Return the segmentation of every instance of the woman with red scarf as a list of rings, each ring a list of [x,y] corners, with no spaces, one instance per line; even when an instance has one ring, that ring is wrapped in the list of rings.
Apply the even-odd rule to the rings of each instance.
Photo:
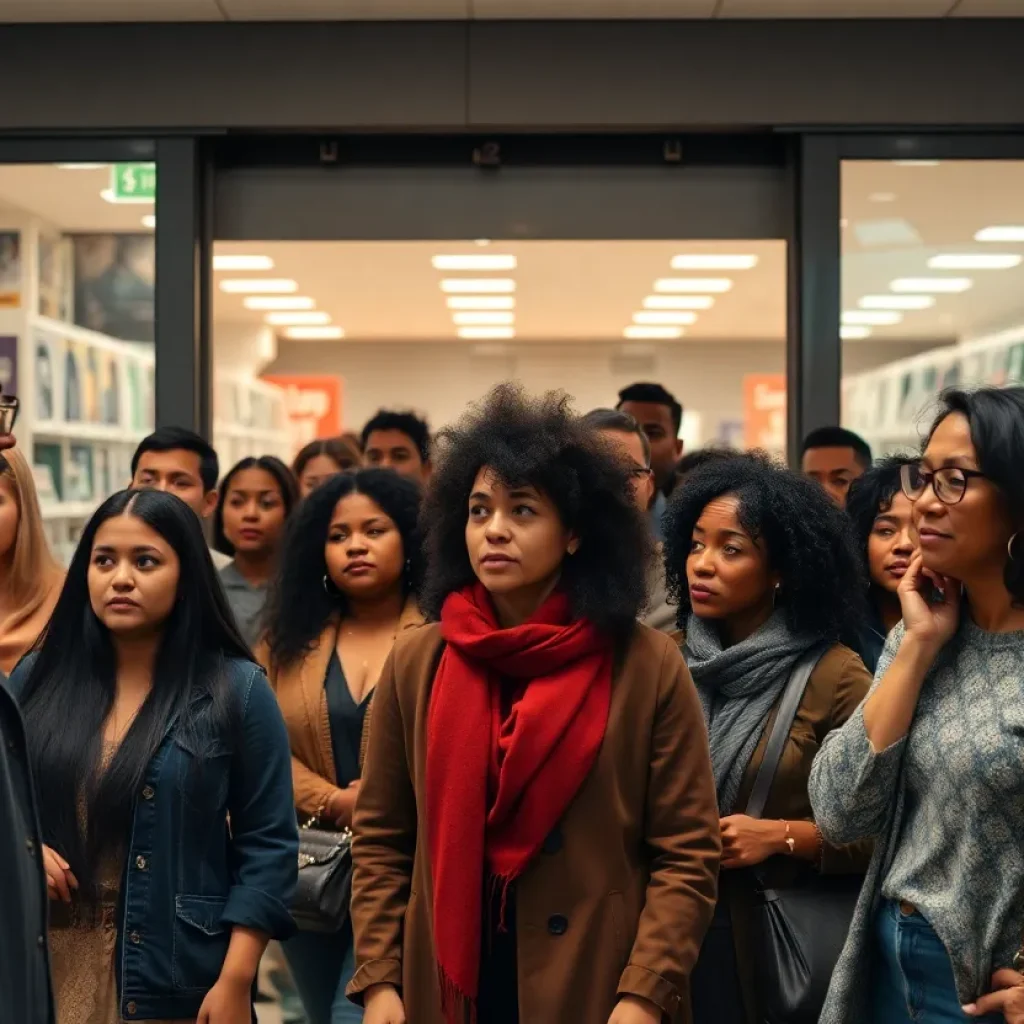
[[[647,527],[631,498],[628,468],[553,395],[534,402],[505,385],[443,436],[426,510],[429,568],[421,602],[434,623],[400,636],[378,683],[361,790],[356,807],[352,912],[357,966],[348,994],[365,1007],[365,1024],[655,1024],[690,1021],[689,976],[713,912],[720,847],[716,798],[700,704],[678,649],[667,636],[638,625],[651,549]]]

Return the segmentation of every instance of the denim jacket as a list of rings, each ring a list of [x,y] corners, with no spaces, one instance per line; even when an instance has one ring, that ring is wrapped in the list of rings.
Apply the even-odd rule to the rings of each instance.
[[[206,994],[219,978],[234,925],[250,928],[283,939],[295,929],[288,909],[297,878],[298,839],[291,784],[291,758],[286,730],[275,698],[262,670],[250,662],[231,658],[226,669],[242,704],[241,736],[235,745],[216,735],[204,743],[203,759],[199,760],[174,722],[149,765],[135,804],[121,887],[117,951],[120,1015],[125,1019],[195,1019]],[[10,691],[19,696],[32,661],[29,657],[16,668],[10,679]],[[40,798],[46,800],[45,787],[39,786]]]

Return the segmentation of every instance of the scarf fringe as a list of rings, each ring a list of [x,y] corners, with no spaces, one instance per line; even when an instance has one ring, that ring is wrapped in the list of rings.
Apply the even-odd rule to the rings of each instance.
[[[437,973],[441,997],[441,1010],[447,1024],[478,1024],[477,1009],[477,1002],[460,989],[456,983],[448,976],[442,967],[438,965]]]

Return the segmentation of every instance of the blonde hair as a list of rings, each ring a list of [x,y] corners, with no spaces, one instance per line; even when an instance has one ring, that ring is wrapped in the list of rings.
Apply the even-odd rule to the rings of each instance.
[[[9,481],[19,512],[18,525],[10,556],[10,571],[4,584],[9,590],[8,607],[15,609],[14,614],[19,620],[34,614],[47,599],[63,572],[52,552],[45,533],[36,489],[31,467],[20,449],[16,447],[0,454],[0,478]]]

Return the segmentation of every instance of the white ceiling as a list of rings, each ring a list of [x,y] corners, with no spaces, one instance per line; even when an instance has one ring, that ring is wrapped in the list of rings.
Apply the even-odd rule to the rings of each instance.
[[[93,22],[366,20],[507,19],[698,18],[870,18],[1013,17],[1024,16],[1024,0],[0,0],[0,22]]]

